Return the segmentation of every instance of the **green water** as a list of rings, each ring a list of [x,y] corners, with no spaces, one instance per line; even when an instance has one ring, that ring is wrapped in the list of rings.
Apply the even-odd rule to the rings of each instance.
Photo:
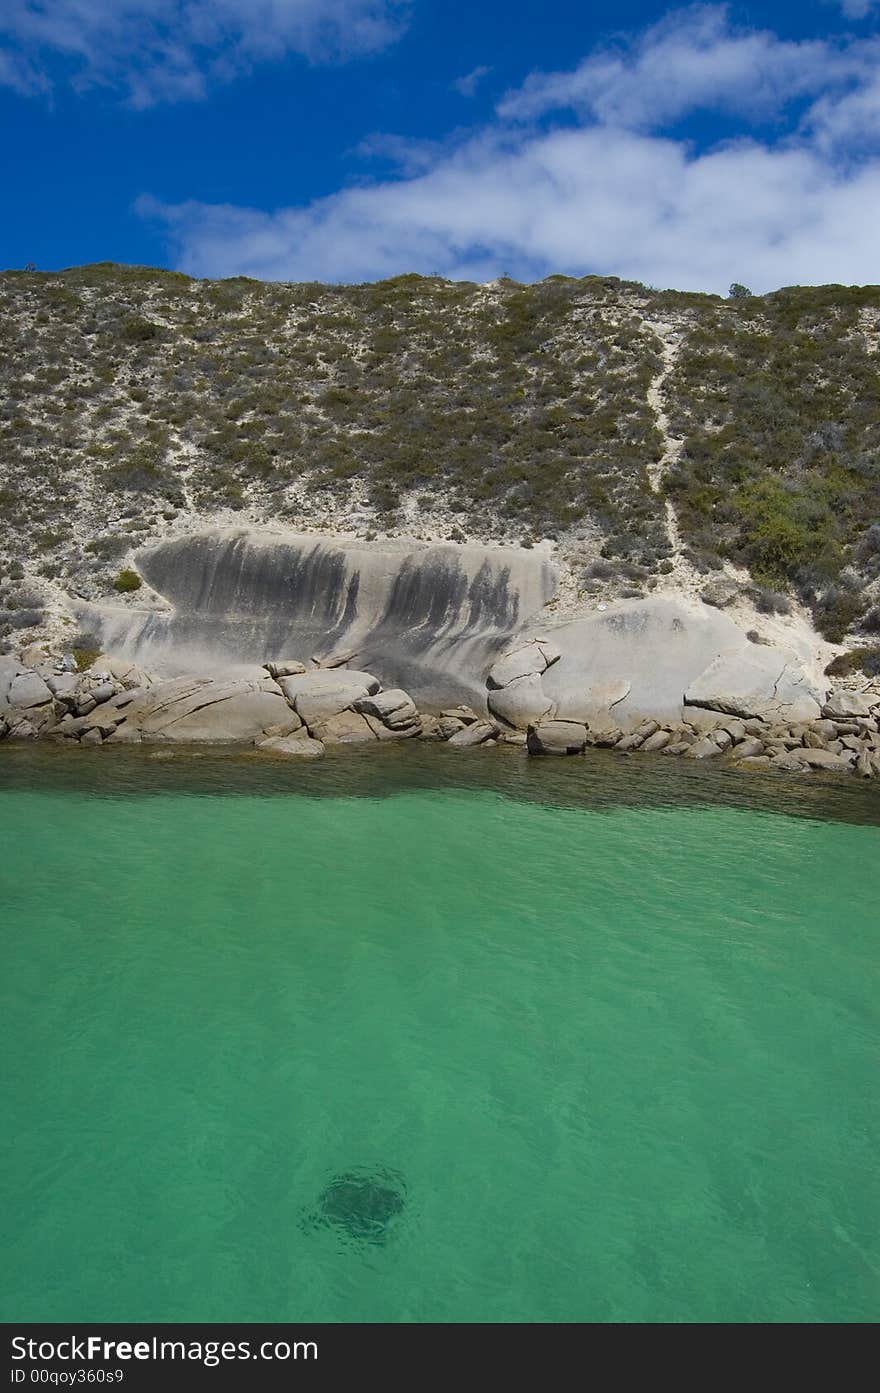
[[[539,802],[536,761],[426,753],[331,760],[295,774],[273,762],[130,758],[123,751],[72,761],[19,753],[0,763],[0,870],[3,898],[4,1209],[0,1317],[7,1320],[872,1321],[880,1305],[877,1067],[880,808],[876,798],[778,783],[745,797],[719,775],[678,776],[656,762],[638,795],[634,763],[545,762]],[[397,1174],[405,1203],[375,1242],[307,1220],[328,1182],[361,1166]]]

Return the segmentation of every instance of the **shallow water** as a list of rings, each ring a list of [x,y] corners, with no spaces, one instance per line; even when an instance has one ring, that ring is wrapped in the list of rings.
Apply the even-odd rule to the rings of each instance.
[[[1,1317],[7,1320],[875,1320],[880,1280],[877,1096],[880,797],[850,781],[753,778],[648,758],[527,761],[518,751],[348,751],[305,768],[233,753],[6,749],[0,752],[0,871],[4,904],[2,1030],[6,1083]]]

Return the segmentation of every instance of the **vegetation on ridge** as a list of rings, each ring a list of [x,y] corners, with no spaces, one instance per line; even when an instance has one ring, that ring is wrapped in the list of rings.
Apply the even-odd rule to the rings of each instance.
[[[648,466],[660,460],[663,444],[647,395],[650,382],[662,381],[664,408],[682,448],[663,485],[674,502],[687,552],[703,571],[731,558],[770,591],[793,586],[811,605],[829,637],[839,637],[875,603],[880,580],[880,393],[878,387],[880,288],[820,287],[729,299],[654,290],[609,278],[552,278],[528,287],[505,279],[488,287],[409,275],[364,286],[284,285],[243,280],[196,281],[176,273],[104,264],[57,273],[8,272],[0,277],[0,504],[5,550],[0,622],[15,626],[27,608],[15,566],[39,554],[41,574],[82,590],[109,585],[132,545],[160,532],[181,512],[247,508],[260,517],[299,522],[311,505],[363,503],[384,531],[401,525],[401,507],[455,514],[455,535],[515,541],[579,535],[592,547],[592,562],[637,586],[670,567],[663,506],[649,486]],[[678,336],[671,371],[661,380],[663,335]]]

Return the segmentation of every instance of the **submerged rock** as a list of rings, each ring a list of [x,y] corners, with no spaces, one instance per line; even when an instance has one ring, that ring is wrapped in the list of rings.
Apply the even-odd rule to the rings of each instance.
[[[395,1171],[383,1168],[372,1170],[360,1168],[335,1176],[322,1192],[314,1209],[306,1215],[303,1227],[309,1230],[322,1227],[331,1228],[355,1240],[380,1245],[385,1243],[391,1235],[394,1222],[404,1211],[406,1200],[406,1186],[402,1176]]]

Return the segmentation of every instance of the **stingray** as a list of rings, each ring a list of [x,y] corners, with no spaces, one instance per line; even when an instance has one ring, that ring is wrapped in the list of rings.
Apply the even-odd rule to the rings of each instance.
[[[357,1240],[381,1245],[386,1242],[393,1222],[404,1209],[406,1187],[402,1177],[393,1170],[359,1168],[336,1175],[320,1194],[316,1207],[305,1217],[305,1228],[330,1227]]]

